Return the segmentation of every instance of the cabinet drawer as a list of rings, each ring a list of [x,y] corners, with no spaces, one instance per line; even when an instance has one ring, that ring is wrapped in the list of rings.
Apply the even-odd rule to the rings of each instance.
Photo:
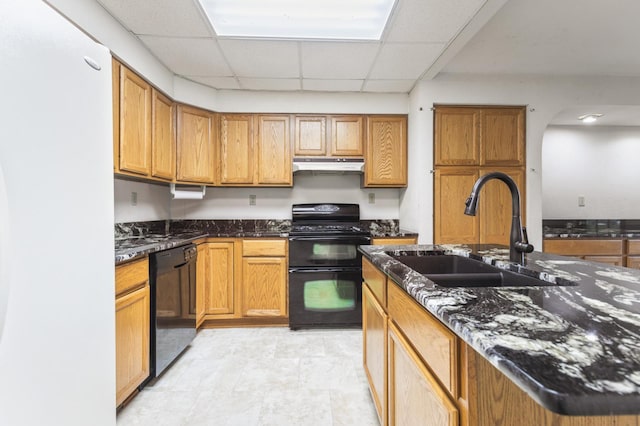
[[[392,237],[394,238],[388,237],[390,238],[372,238],[372,245],[410,245],[417,244],[417,237]]]
[[[287,252],[287,240],[283,239],[276,240],[266,239],[257,239],[253,240],[243,240],[243,248],[242,253],[244,257],[249,256],[286,256]]]
[[[143,259],[137,260],[130,263],[117,266],[115,270],[115,292],[116,296],[126,292],[143,284],[149,280],[149,265],[148,258],[146,257]]]
[[[442,384],[451,394],[456,399],[459,395],[457,374],[457,337],[439,321],[430,314],[397,285],[391,281],[388,286],[388,311],[389,315],[412,344],[418,354]]]
[[[362,259],[362,272],[363,278],[366,283],[375,297],[382,306],[386,308],[387,302],[387,294],[386,275],[376,268],[371,262],[364,258]]]
[[[640,240],[627,240],[627,253],[630,255],[640,255]]]
[[[622,239],[614,240],[600,240],[568,239],[566,240],[544,240],[544,251],[550,253],[574,256],[597,255],[623,255],[624,242]]]

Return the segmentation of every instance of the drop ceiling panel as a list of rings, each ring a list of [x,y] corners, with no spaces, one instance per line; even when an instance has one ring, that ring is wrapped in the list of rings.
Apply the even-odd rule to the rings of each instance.
[[[447,42],[457,34],[464,25],[471,19],[486,0],[421,0],[419,1],[405,1],[400,3],[400,8],[396,13],[393,19],[393,23],[386,37],[386,41],[401,42]]]
[[[382,48],[369,76],[372,79],[415,79],[419,78],[429,65],[433,63],[441,53],[445,46],[444,44],[435,43],[431,44],[424,44],[386,43]]]
[[[399,93],[408,93],[413,87],[416,80],[410,79],[408,80],[367,80],[362,91],[369,92]]]
[[[298,43],[291,41],[238,40],[219,40],[220,46],[236,76],[243,77],[268,78],[300,78],[300,70],[298,48]]]
[[[364,80],[337,80],[315,79],[303,79],[302,82],[303,90],[318,91],[340,92],[343,91],[354,92],[352,91],[358,92],[361,90]]]
[[[239,78],[241,88],[249,90],[257,90],[280,91],[295,91],[301,89],[300,80],[298,79],[277,79],[255,78]]]
[[[214,87],[218,89],[240,89],[237,79],[233,77],[213,77],[191,76],[184,76],[188,79],[207,86]]]
[[[367,76],[380,47],[379,43],[333,42],[301,42],[301,51],[302,75],[305,78],[318,79],[363,79]]]
[[[196,0],[98,0],[105,8],[111,14],[135,34],[189,37],[211,37],[213,34],[196,4]]]
[[[141,36],[140,38],[144,44],[148,47],[155,56],[177,75],[218,76],[231,76],[233,75],[219,49],[215,40],[211,39],[187,38],[172,38],[149,36]]]

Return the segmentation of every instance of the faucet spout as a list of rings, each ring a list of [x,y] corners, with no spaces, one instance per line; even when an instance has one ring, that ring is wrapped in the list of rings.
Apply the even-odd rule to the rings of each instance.
[[[475,183],[470,194],[465,203],[466,207],[464,213],[472,216],[476,215],[480,191],[487,182],[493,179],[497,179],[505,183],[508,187],[511,193],[512,199],[512,219],[510,235],[510,261],[519,263],[524,265],[525,261],[525,253],[531,253],[535,248],[529,243],[526,229],[522,227],[520,208],[520,194],[517,186],[514,180],[509,176],[502,172],[492,172],[480,177]]]

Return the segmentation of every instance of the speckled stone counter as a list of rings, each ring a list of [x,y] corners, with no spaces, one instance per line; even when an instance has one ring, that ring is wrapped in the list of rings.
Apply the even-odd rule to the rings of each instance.
[[[500,246],[476,245],[444,245],[438,246],[416,245],[412,246],[361,246],[361,252],[402,287],[412,297],[544,407],[559,414],[581,415],[640,414],[640,271],[594,263],[566,257],[535,252],[527,255],[526,267],[508,262],[508,249]],[[558,285],[534,287],[442,288],[388,255],[408,254],[421,256],[453,254],[479,259],[505,269],[540,278],[550,283],[575,284],[570,286]]]
[[[199,238],[287,238],[291,228],[291,220],[249,219],[233,219],[231,220],[175,220],[119,223],[115,225],[115,260],[116,264],[131,260],[155,252],[175,247],[189,243]],[[418,235],[401,230],[397,218],[387,220],[362,220],[360,223],[363,228],[368,229],[373,237],[417,236]]]

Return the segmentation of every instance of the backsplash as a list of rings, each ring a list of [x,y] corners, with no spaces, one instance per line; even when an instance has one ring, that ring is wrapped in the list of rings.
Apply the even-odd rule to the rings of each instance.
[[[640,220],[616,219],[597,219],[593,220],[575,219],[545,219],[543,222],[543,233],[545,238],[562,237],[640,237]]]
[[[116,223],[114,227],[114,235],[116,239],[121,238],[154,234],[163,234],[199,231],[213,236],[220,235],[235,235],[250,234],[254,237],[258,234],[287,234],[291,227],[291,220],[253,219],[232,219],[228,220],[164,220],[141,222]],[[400,232],[398,219],[381,219],[377,220],[361,220],[360,224],[371,232],[371,236],[394,236]]]

